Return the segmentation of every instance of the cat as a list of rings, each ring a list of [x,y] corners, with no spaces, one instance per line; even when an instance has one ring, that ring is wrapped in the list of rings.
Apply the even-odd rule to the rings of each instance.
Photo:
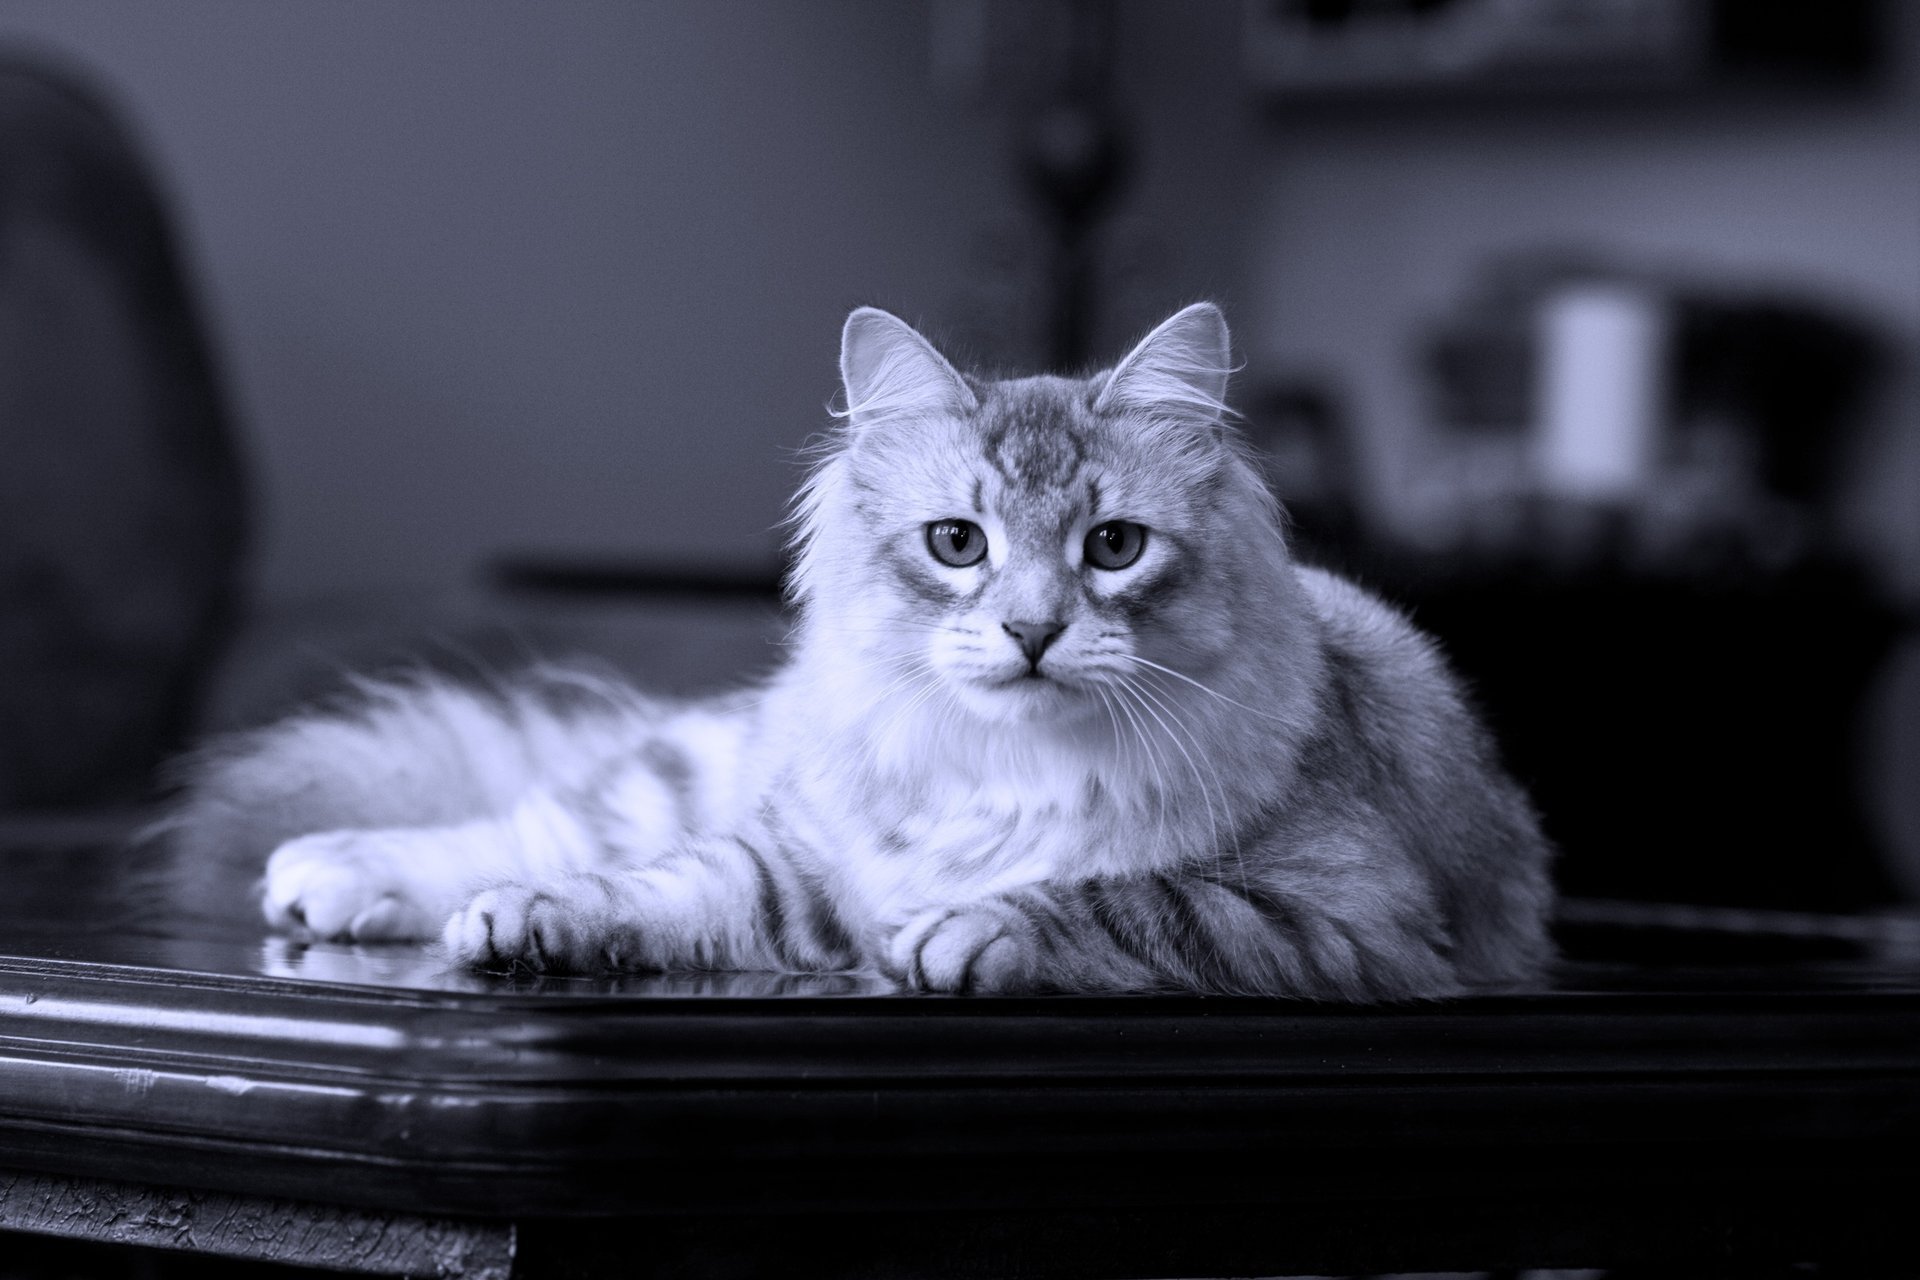
[[[546,668],[489,688],[428,677],[362,682],[346,706],[302,714],[202,751],[168,826],[180,909],[198,909],[260,873],[259,905],[273,928],[343,941],[440,940],[453,964],[550,972],[700,969],[868,972],[921,992],[1229,992],[1363,1002],[1432,997],[1534,981],[1549,962],[1550,851],[1528,799],[1508,775],[1433,643],[1359,586],[1289,559],[1285,518],[1249,457],[1225,401],[1231,341],[1220,309],[1203,302],[1178,311],[1106,373],[990,380],[961,373],[909,324],[873,307],[853,311],[842,332],[840,421],[796,500],[791,654],[768,680],[736,695],[675,705],[609,680]]]

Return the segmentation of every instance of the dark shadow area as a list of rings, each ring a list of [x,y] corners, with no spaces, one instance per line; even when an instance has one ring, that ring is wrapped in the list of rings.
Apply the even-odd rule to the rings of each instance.
[[[0,424],[0,738],[0,811],[126,804],[144,796],[159,762],[185,745],[207,692],[207,678],[236,619],[248,506],[223,388],[157,188],[125,128],[86,85],[42,63],[0,50]]]

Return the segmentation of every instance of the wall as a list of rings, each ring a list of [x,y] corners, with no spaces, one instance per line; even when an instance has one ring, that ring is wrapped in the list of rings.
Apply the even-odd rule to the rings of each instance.
[[[795,5],[723,0],[575,0],[559,5],[420,0],[398,5],[267,0],[3,0],[0,42],[38,49],[91,77],[133,122],[170,191],[243,417],[265,519],[255,578],[268,600],[371,587],[429,591],[469,581],[490,554],[513,548],[769,567],[797,467],[791,452],[827,421],[839,324],[848,307],[869,301],[938,322],[978,272],[979,228],[1012,208],[995,134],[978,111],[937,98],[928,85],[925,7],[824,0]]]

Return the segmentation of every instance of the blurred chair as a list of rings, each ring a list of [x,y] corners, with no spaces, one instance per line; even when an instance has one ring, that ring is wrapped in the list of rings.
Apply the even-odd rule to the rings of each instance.
[[[71,808],[126,803],[143,797],[157,763],[182,742],[205,677],[234,617],[248,523],[244,480],[222,391],[161,199],[126,130],[92,93],[71,77],[20,55],[0,53],[0,810]]]

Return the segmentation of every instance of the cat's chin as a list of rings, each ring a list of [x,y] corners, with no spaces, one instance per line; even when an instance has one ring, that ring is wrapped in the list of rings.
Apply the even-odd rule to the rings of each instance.
[[[1062,725],[1088,718],[1098,710],[1099,704],[1084,692],[1054,679],[1022,677],[1009,680],[954,682],[960,704],[984,722],[999,725],[1032,724]]]

